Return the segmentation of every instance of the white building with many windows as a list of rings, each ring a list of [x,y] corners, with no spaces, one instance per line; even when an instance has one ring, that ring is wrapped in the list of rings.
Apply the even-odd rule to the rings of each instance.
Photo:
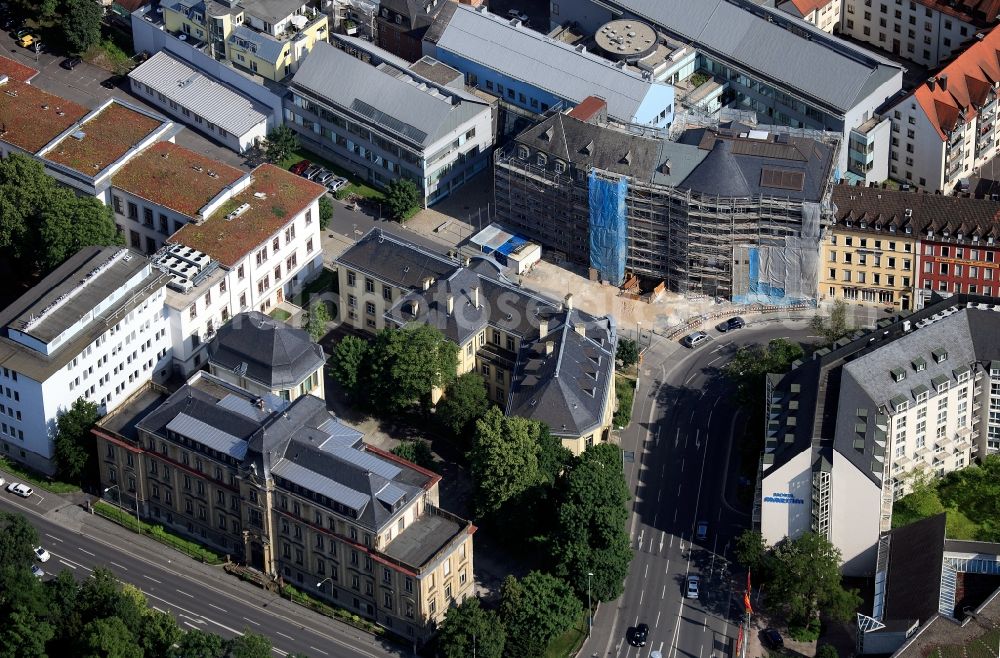
[[[833,33],[840,23],[842,0],[779,0],[775,7],[814,25],[825,32]]]
[[[78,252],[0,313],[0,452],[45,474],[54,472],[54,437],[57,417],[80,397],[97,404],[102,413],[110,411],[148,382],[162,383],[169,376],[170,343],[164,311],[167,277],[153,267],[144,256],[121,247],[88,247]]]
[[[915,478],[942,475],[969,465],[973,459],[1000,450],[1000,306],[993,298],[956,294],[851,342],[839,341],[832,352],[824,349],[783,377],[773,377],[768,381],[766,442],[762,459],[753,519],[769,543],[811,531],[824,535],[842,552],[844,573],[860,575],[873,573],[878,536],[891,528],[892,502],[910,491]]]

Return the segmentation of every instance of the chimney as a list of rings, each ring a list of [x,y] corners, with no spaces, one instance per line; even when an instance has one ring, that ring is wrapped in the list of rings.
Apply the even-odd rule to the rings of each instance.
[[[554,351],[554,345],[555,345],[554,341],[546,341],[545,346],[545,351],[547,356],[552,355]]]
[[[586,336],[586,326],[581,322],[577,322],[579,323],[574,323],[574,328],[577,333],[582,336]]]
[[[938,82],[942,90],[945,91],[947,90],[947,83],[948,79],[947,75],[942,74],[938,78]]]
[[[452,316],[454,312],[454,295],[449,294],[447,298],[447,315]]]
[[[433,278],[428,276],[424,278],[422,282],[422,287],[424,291],[428,290],[433,283],[434,279]]]
[[[540,319],[539,328],[539,337],[542,338],[548,334],[549,330],[549,324],[548,319]]]
[[[573,297],[572,293],[568,293],[565,297],[564,301],[567,312],[572,311],[573,309]]]
[[[417,317],[419,312],[419,303],[417,300],[413,300],[410,305],[410,309],[413,317]]]
[[[480,308],[479,286],[475,286],[472,291],[473,293],[473,303],[476,309]]]
[[[937,81],[937,79],[934,75],[927,80],[927,85],[930,91],[934,91]]]

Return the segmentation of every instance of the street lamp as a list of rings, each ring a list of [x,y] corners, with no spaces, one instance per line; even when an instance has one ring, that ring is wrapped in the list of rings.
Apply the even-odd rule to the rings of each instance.
[[[116,484],[104,489],[104,493],[107,494],[114,489],[118,489],[117,502],[118,506],[121,512],[123,512],[123,508],[121,498],[122,498],[120,486]],[[139,513],[138,497],[135,497],[137,528],[137,532],[141,535],[141,523]]]
[[[588,572],[588,618],[589,622],[588,627],[588,639],[590,639],[592,631],[593,619],[593,612],[591,598],[591,580],[594,574],[592,572]]]
[[[316,588],[318,589],[322,588],[323,584],[328,581],[331,581],[332,584],[332,579],[331,577],[327,577],[317,583],[316,584]]]

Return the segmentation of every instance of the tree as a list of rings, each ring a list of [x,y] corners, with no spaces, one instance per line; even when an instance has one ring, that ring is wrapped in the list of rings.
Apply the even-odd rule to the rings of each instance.
[[[834,645],[823,643],[818,646],[816,654],[816,658],[839,658],[839,653]]]
[[[331,319],[326,301],[322,300],[318,300],[311,304],[308,314],[307,330],[312,341],[318,343],[327,333],[327,326]]]
[[[538,462],[538,425],[520,417],[506,417],[498,407],[492,407],[476,424],[476,430],[469,456],[470,468],[475,487],[474,499],[477,518],[483,518],[495,515],[507,501],[517,496],[539,481]]]
[[[299,142],[297,134],[291,128],[286,125],[282,124],[267,135],[264,147],[264,157],[269,163],[277,164],[289,158],[299,147]]]
[[[0,611],[21,607],[26,613],[41,612],[44,608],[41,587],[36,578],[31,574],[30,569],[36,559],[32,549],[39,544],[37,531],[22,514],[0,512]]]
[[[600,602],[615,599],[622,591],[632,554],[628,535],[626,531],[628,491],[622,470],[621,456],[617,444],[602,443],[587,450],[570,465],[567,475],[562,479],[557,523],[552,536],[552,553],[556,575],[563,577],[581,594],[588,591],[588,572],[594,574],[589,583],[592,596]]]
[[[771,551],[773,563],[769,579],[768,602],[783,611],[791,625],[807,627],[814,622],[820,610],[833,619],[848,621],[861,603],[860,597],[853,591],[848,592],[841,586],[840,563],[840,552],[828,539],[808,531],[795,539],[786,538],[777,544]]]
[[[132,632],[119,617],[113,617],[94,619],[84,627],[82,641],[82,655],[86,658],[143,658],[143,650],[135,644],[135,638]]]
[[[96,472],[96,456],[94,452],[94,442],[90,430],[98,418],[98,409],[96,404],[81,397],[74,401],[70,409],[58,415],[55,442],[55,451],[57,470],[61,478],[75,482],[80,481],[86,474]]]
[[[620,338],[616,351],[616,359],[620,364],[622,369],[627,369],[638,363],[639,357],[639,349],[636,341],[628,338]]]
[[[417,465],[427,469],[433,469],[434,465],[434,458],[430,448],[427,443],[421,440],[403,441],[399,445],[392,449],[392,453]]]
[[[842,300],[836,300],[833,304],[829,316],[825,319],[820,315],[814,316],[810,322],[811,328],[819,334],[823,336],[827,343],[832,343],[849,334],[852,330],[847,314],[848,308],[846,303]]]
[[[767,543],[760,532],[747,529],[738,536],[735,544],[734,553],[738,561],[760,580],[766,579],[767,561],[769,556]]]
[[[47,19],[52,18],[58,9],[59,5],[59,0],[9,0],[8,5],[10,13],[22,20],[33,19]]]
[[[458,362],[456,344],[446,339],[438,328],[422,324],[411,324],[400,329],[386,328],[378,333],[370,347],[366,361],[364,388],[369,396],[368,402],[371,407],[391,413],[402,411],[418,401],[428,405],[433,388],[446,388],[455,379]]]
[[[537,443],[539,447],[538,458],[538,469],[541,482],[547,485],[552,485],[573,460],[573,453],[564,447],[560,438],[552,435],[547,425],[539,422]]]
[[[173,645],[180,640],[183,633],[178,626],[176,621],[169,613],[163,613],[153,609],[148,609],[144,612],[142,624],[137,631],[139,636],[138,641],[146,656],[168,656]]]
[[[122,244],[122,238],[118,234],[113,218],[111,208],[92,197],[77,197],[69,188],[57,187],[40,215],[38,261],[40,266],[46,270],[53,269],[82,248],[88,246],[109,246]]]
[[[793,361],[802,357],[804,353],[800,346],[785,339],[772,339],[766,347],[754,345],[739,348],[733,358],[724,368],[725,375],[737,385],[737,398],[741,404],[754,408],[759,408],[763,397],[765,376],[770,373],[783,373],[789,369]]]
[[[227,644],[225,658],[270,658],[272,651],[271,641],[263,635],[257,634],[245,629],[242,635],[232,638]]]
[[[324,195],[320,197],[318,204],[320,228],[323,230],[327,229],[334,213],[334,207],[328,196]]]
[[[506,632],[495,612],[482,609],[479,598],[469,597],[459,605],[450,607],[439,629],[438,638],[439,649],[445,658],[467,658],[473,655],[473,647],[475,643],[475,655],[479,658],[501,658],[504,654],[504,647],[506,639]]]
[[[16,607],[12,610],[5,610],[0,620],[0,635],[3,639],[0,654],[4,658],[47,658],[46,644],[53,638],[54,631],[51,625],[34,614],[20,607]]]
[[[62,16],[59,22],[62,28],[63,37],[70,52],[76,54],[83,54],[100,41],[101,35],[101,22],[102,16],[100,6],[91,0],[65,0],[63,7]]]
[[[476,421],[485,414],[490,405],[488,394],[482,378],[475,370],[461,375],[447,387],[444,397],[437,405],[435,415],[440,424],[454,437],[467,441]]]
[[[385,199],[391,217],[398,221],[404,221],[410,213],[421,205],[421,193],[416,184],[408,178],[398,178],[389,183],[386,188]]]
[[[551,640],[564,632],[574,624],[582,612],[582,604],[566,582],[552,575],[536,571],[530,573],[519,581],[511,575],[506,578],[501,591],[500,617],[507,631],[506,656],[541,657]]]
[[[226,650],[222,637],[195,629],[191,629],[184,633],[170,653],[170,658],[221,658]]]
[[[368,342],[361,338],[349,335],[341,339],[334,348],[330,360],[331,374],[344,390],[349,398],[356,400],[360,397],[363,366],[367,358],[370,347]]]

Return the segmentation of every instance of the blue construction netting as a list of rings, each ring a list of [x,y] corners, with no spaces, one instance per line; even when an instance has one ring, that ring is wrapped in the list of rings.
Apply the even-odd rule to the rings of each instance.
[[[627,182],[624,176],[617,181],[610,181],[597,177],[592,170],[589,177],[589,210],[590,264],[599,274],[601,280],[605,280],[616,286],[623,282],[626,262],[627,244],[626,202],[627,190]]]

